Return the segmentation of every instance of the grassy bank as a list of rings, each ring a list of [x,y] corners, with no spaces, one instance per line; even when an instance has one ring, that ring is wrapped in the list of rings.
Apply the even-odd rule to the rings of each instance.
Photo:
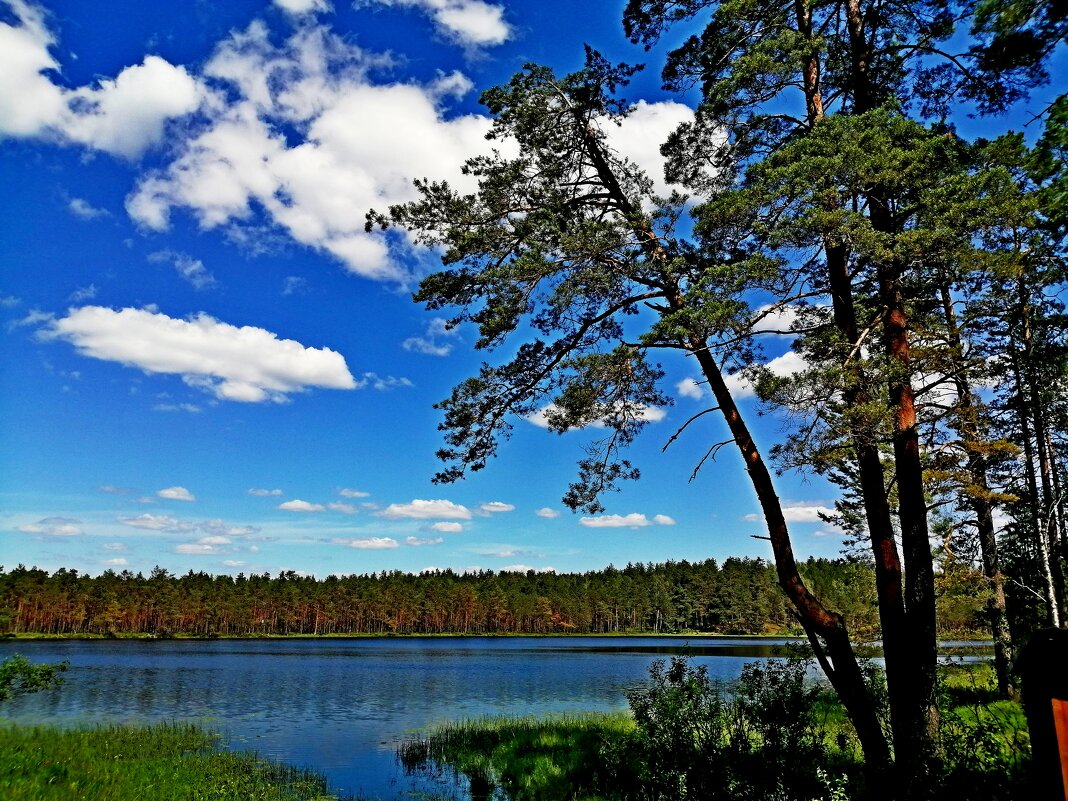
[[[428,737],[414,739],[402,745],[398,754],[405,769],[414,770],[433,765],[444,767],[467,780],[473,801],[492,797],[495,789],[500,788],[509,799],[595,799],[613,783],[614,760],[611,756],[612,745],[627,737],[634,730],[634,721],[627,712],[612,714],[567,715],[544,718],[488,718],[444,724]]]
[[[158,724],[147,727],[116,725],[77,729],[0,724],[0,797],[8,801],[278,801],[338,801],[327,792],[325,780],[317,774],[280,765],[245,752],[220,751],[217,735],[191,724]]]
[[[706,682],[699,673],[660,674],[659,691],[630,699],[634,713],[537,718],[491,718],[447,724],[402,746],[400,759],[407,770],[445,773],[470,789],[473,801],[504,796],[511,801],[661,801],[683,797],[860,801],[871,796],[865,786],[861,751],[839,701],[825,686],[801,685],[803,670],[782,666],[759,667],[730,690]],[[941,774],[932,798],[959,801],[1022,801],[1034,797],[1025,775],[1029,755],[1026,722],[1019,703],[997,699],[993,669],[986,663],[967,663],[944,667],[941,680],[942,750]]]

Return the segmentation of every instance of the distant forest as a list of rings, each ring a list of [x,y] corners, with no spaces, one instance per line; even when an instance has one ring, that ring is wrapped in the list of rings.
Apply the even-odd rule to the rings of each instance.
[[[799,633],[771,564],[761,559],[730,558],[692,563],[636,564],[579,574],[435,571],[414,575],[397,571],[316,579],[293,573],[230,576],[191,571],[179,577],[158,566],[149,574],[107,571],[97,578],[64,568],[52,573],[34,568],[0,569],[0,634],[210,636],[389,634],[447,634],[666,633],[692,631],[727,634]],[[873,568],[861,561],[810,559],[801,568],[808,586],[830,607],[843,613],[851,631],[861,639],[878,637],[878,619]],[[945,637],[981,629],[983,600],[974,593],[975,583],[964,578],[944,587],[938,626]]]

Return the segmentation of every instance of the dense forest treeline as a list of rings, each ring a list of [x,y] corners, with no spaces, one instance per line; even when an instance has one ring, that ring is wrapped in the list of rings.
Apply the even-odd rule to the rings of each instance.
[[[145,634],[201,636],[371,634],[432,634],[667,633],[687,630],[728,634],[795,633],[798,629],[777,583],[773,565],[761,559],[729,558],[720,564],[715,560],[630,565],[579,574],[484,572],[458,574],[448,570],[414,575],[398,571],[315,579],[293,573],[230,576],[191,571],[179,577],[158,566],[148,575],[108,571],[95,577],[64,568],[51,573],[35,568],[0,569],[0,634],[113,635]],[[878,621],[873,569],[862,561],[810,559],[803,566],[807,582],[829,604],[844,613],[853,631],[877,637]],[[946,635],[975,630],[983,601],[948,592],[941,627]]]

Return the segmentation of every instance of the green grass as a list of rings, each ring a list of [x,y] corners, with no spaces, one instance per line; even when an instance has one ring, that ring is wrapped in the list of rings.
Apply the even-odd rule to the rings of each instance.
[[[538,719],[498,717],[444,724],[427,736],[410,741],[401,747],[399,755],[406,769],[415,770],[425,767],[448,766],[454,773],[469,778],[472,799],[490,798],[498,787],[513,801],[553,801],[557,799],[581,799],[591,801],[601,798],[601,789],[611,786],[611,760],[605,752],[608,747],[634,728],[633,720],[626,712],[613,714],[564,715]]]
[[[192,724],[166,723],[149,726],[113,725],[78,729],[0,724],[0,799],[15,801],[337,801],[327,792],[325,780],[319,775],[267,761],[251,753],[219,751],[219,736]]]
[[[589,801],[638,797],[642,771],[620,760],[629,758],[625,742],[636,732],[635,723],[627,712],[605,715],[578,715],[543,718],[487,718],[447,724],[403,745],[399,755],[406,768],[443,771],[469,783],[473,800],[501,797],[514,801]],[[1025,774],[1029,753],[1026,719],[1019,703],[997,699],[994,671],[990,663],[957,663],[941,669],[940,684],[942,780],[935,789],[936,799],[1029,799]],[[861,748],[842,707],[828,687],[815,700],[812,723],[823,741],[823,769],[829,783],[821,798],[865,798]],[[751,767],[767,772],[775,762],[756,759]],[[750,730],[755,753],[759,757],[760,739]],[[850,792],[831,787],[844,777]],[[730,726],[730,714],[719,725]]]

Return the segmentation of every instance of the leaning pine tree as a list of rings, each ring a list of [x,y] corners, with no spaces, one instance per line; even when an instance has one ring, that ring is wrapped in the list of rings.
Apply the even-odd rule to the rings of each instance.
[[[492,348],[520,329],[535,332],[504,365],[486,365],[442,403],[446,446],[438,455],[448,464],[437,479],[450,482],[485,466],[514,420],[549,404],[548,423],[557,431],[599,423],[608,431],[580,464],[579,476],[564,499],[573,509],[600,510],[599,495],[638,472],[621,454],[643,426],[648,407],[670,402],[656,386],[662,372],[648,355],[671,348],[692,356],[709,387],[731,438],[710,447],[710,454],[731,444],[740,454],[764,514],[779,580],[858,733],[876,789],[890,789],[891,752],[842,616],[822,604],[807,588],[798,570],[788,528],[766,459],[752,436],[726,380],[726,369],[751,363],[764,312],[754,312],[745,298],[755,292],[774,295],[784,304],[797,297],[806,265],[795,267],[757,242],[752,235],[757,209],[751,196],[726,192],[705,210],[699,242],[683,240],[673,231],[683,206],[654,198],[647,177],[609,148],[602,128],[626,110],[612,95],[633,70],[612,66],[591,51],[585,70],[560,79],[542,67],[529,67],[507,85],[487,92],[482,99],[495,117],[492,138],[518,144],[519,157],[489,156],[472,159],[465,169],[478,180],[478,191],[465,196],[440,183],[419,183],[421,199],[372,217],[368,223],[408,228],[422,244],[444,247],[446,270],[425,278],[415,298],[433,309],[458,308],[449,324],[474,323],[480,330],[479,348]],[[647,323],[639,336],[625,334],[639,321]]]
[[[439,481],[453,481],[486,465],[515,418],[545,408],[549,427],[559,431],[599,423],[607,434],[592,446],[564,500],[572,509],[600,510],[600,494],[639,474],[623,452],[643,427],[649,407],[670,402],[657,386],[663,373],[650,355],[674,349],[692,358],[716,401],[710,411],[723,416],[730,438],[710,446],[706,460],[728,445],[737,449],[761,506],[781,586],[858,734],[876,795],[901,798],[925,791],[934,778],[937,749],[935,590],[929,528],[920,382],[935,366],[914,349],[915,336],[960,277],[982,232],[967,211],[990,202],[989,187],[1006,176],[974,160],[949,127],[927,127],[903,114],[903,98],[913,95],[933,114],[944,112],[954,91],[969,92],[991,108],[1015,92],[953,73],[960,59],[939,63],[938,43],[953,34],[953,16],[942,1],[862,8],[858,0],[820,4],[631,1],[625,21],[635,41],[653,42],[670,24],[708,12],[708,27],[670,55],[665,77],[672,88],[700,84],[705,98],[694,124],[681,127],[665,146],[671,180],[700,194],[701,204],[690,209],[683,197],[655,198],[646,175],[611,149],[604,131],[628,109],[615,95],[634,72],[588,51],[586,69],[563,78],[534,65],[484,96],[501,150],[466,163],[478,189],[466,195],[443,183],[417,183],[421,199],[369,217],[368,225],[404,227],[422,244],[443,248],[446,269],[425,279],[415,297],[432,309],[456,309],[450,325],[477,324],[481,350],[522,336],[511,361],[485,366],[441,403],[446,444]],[[791,382],[763,381],[768,401],[808,416],[780,452],[788,464],[808,461],[853,477],[863,531],[872,549],[886,662],[891,736],[886,736],[842,616],[816,599],[800,576],[771,472],[729,388],[726,373],[755,366],[758,336],[786,308],[799,310],[798,346],[811,367]],[[691,234],[680,236],[680,219],[692,212]]]

